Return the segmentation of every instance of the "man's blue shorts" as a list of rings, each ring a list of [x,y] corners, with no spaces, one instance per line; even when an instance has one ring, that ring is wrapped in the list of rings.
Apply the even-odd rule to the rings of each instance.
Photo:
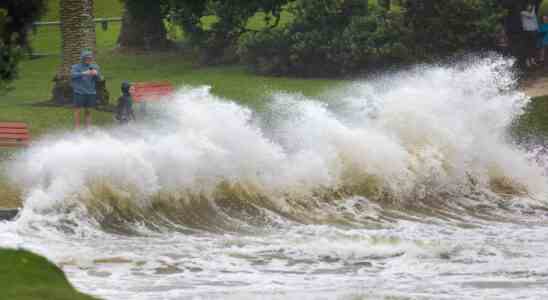
[[[95,108],[97,105],[97,98],[96,94],[79,94],[75,93],[73,97],[74,107],[77,108]]]

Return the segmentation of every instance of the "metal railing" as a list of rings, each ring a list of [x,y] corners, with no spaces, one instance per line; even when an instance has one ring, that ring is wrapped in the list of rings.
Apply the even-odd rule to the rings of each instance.
[[[121,22],[123,18],[119,17],[113,17],[109,18],[98,18],[94,19],[94,23],[101,24],[102,31],[108,31],[109,23],[114,22]],[[62,23],[61,21],[44,21],[42,22],[34,22],[32,25],[32,31],[34,35],[38,34],[38,27],[56,26],[60,27]],[[37,53],[32,51],[28,54],[32,57],[38,57],[47,56],[60,55],[60,53]]]

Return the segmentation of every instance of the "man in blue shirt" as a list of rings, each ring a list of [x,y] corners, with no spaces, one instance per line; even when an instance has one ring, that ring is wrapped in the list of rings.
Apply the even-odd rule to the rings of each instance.
[[[100,69],[98,65],[93,62],[93,52],[84,49],[81,54],[81,63],[73,65],[71,71],[71,75],[73,92],[74,112],[75,127],[77,130],[80,126],[80,112],[82,108],[84,108],[85,114],[85,124],[87,128],[91,125],[91,113],[90,109],[95,107],[97,104],[96,85],[97,81],[101,80]]]

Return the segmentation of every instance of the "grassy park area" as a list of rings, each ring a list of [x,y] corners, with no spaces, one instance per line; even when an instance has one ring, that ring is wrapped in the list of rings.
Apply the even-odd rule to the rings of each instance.
[[[308,95],[313,95],[338,82],[334,80],[316,79],[300,79],[256,76],[248,72],[241,66],[197,67],[194,63],[192,57],[185,57],[178,53],[164,53],[151,55],[123,54],[102,50],[97,59],[107,80],[107,85],[110,92],[112,104],[119,95],[119,86],[123,80],[138,81],[170,80],[175,86],[188,85],[210,85],[216,95],[253,107],[259,107],[263,99],[272,91],[281,91],[298,92]],[[59,130],[68,130],[72,128],[72,117],[70,107],[61,107],[41,105],[49,99],[53,84],[52,79],[56,69],[60,63],[60,58],[52,56],[33,60],[27,60],[21,63],[20,78],[13,85],[14,89],[2,96],[3,100],[0,104],[0,120],[15,120],[28,122],[33,136],[37,137],[47,132]],[[99,111],[94,114],[95,123],[101,125],[112,123],[112,113]]]
[[[44,258],[26,251],[20,250],[14,250],[0,249],[0,288],[2,291],[2,299],[25,300],[90,300],[97,299],[78,292],[71,286],[62,270]]]
[[[298,92],[308,95],[316,94],[338,82],[334,80],[282,78],[257,76],[250,73],[242,66],[199,67],[196,63],[197,58],[183,52],[144,54],[123,54],[115,51],[116,41],[120,28],[120,23],[113,23],[105,31],[98,25],[96,29],[98,54],[97,60],[107,81],[107,87],[111,94],[111,103],[114,103],[119,94],[119,86],[123,80],[142,81],[169,80],[176,86],[187,85],[210,85],[214,94],[257,108],[267,94],[272,91]],[[52,55],[35,59],[24,60],[20,65],[19,79],[14,82],[12,90],[1,96],[0,108],[0,120],[15,120],[28,122],[33,136],[37,137],[47,132],[62,130],[70,130],[72,126],[72,116],[69,108],[41,105],[50,99],[53,83],[52,79],[61,61],[59,56]],[[61,44],[59,28],[50,26],[40,27],[30,40],[35,53],[59,53]],[[122,7],[118,1],[95,1],[95,17],[113,17],[122,15]],[[58,20],[58,1],[49,1],[48,10],[43,20]],[[112,123],[112,114],[107,112],[98,112],[94,114],[95,124],[104,125]],[[262,17],[258,16],[251,21],[250,27],[258,27]],[[207,22],[214,22],[209,16]]]

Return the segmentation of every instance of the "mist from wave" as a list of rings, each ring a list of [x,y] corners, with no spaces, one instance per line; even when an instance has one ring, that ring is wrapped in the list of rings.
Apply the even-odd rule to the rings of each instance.
[[[325,222],[340,210],[340,206],[330,212],[328,203],[360,196],[370,209],[370,202],[404,208],[450,205],[451,200],[478,194],[477,201],[492,204],[504,196],[542,199],[546,194],[546,179],[543,168],[528,158],[527,153],[514,145],[508,137],[507,130],[513,119],[522,112],[529,99],[516,90],[510,61],[495,57],[489,59],[475,60],[454,66],[420,66],[415,69],[366,81],[357,81],[314,98],[296,94],[272,93],[267,109],[260,113],[212,94],[209,87],[181,88],[172,99],[155,108],[154,121],[121,128],[97,129],[89,133],[65,134],[44,138],[15,160],[10,169],[14,182],[23,192],[26,210],[37,212],[76,212],[94,217],[99,223],[121,219],[125,221],[166,218],[173,222],[202,227],[217,225],[223,227],[235,219],[258,216],[266,220],[265,211],[304,223]]]

